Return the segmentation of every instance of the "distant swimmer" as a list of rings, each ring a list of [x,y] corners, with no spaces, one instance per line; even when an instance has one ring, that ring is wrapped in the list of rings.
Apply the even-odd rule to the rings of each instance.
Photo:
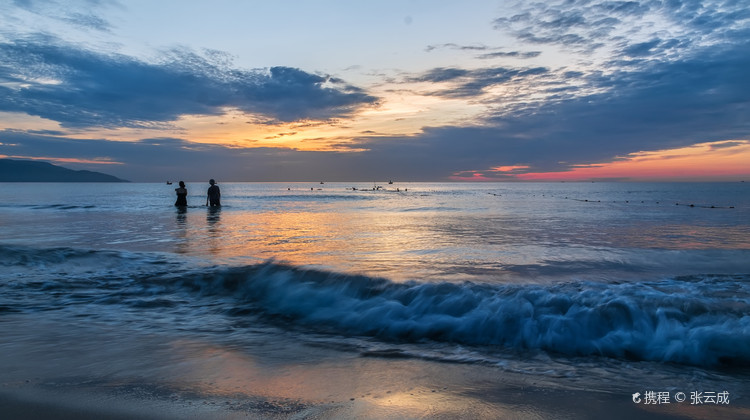
[[[175,203],[175,206],[187,206],[187,202],[186,198],[188,193],[186,187],[185,189],[185,184],[183,181],[179,181],[179,188],[175,189],[177,197],[177,199]]]
[[[206,206],[221,206],[220,200],[221,196],[220,188],[216,183],[214,179],[210,179],[209,183],[210,185],[207,192],[207,199]]]

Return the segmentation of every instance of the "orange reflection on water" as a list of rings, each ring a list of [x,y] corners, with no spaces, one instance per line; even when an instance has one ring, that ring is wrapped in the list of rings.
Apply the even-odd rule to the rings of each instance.
[[[182,390],[191,391],[203,396],[225,398],[229,401],[251,401],[259,397],[282,404],[299,402],[309,406],[311,418],[316,413],[326,414],[322,418],[428,418],[438,414],[442,417],[488,419],[511,417],[518,418],[539,418],[539,411],[492,398],[484,398],[505,388],[491,368],[460,365],[436,367],[433,363],[416,360],[401,360],[358,357],[356,353],[347,355],[326,349],[315,348],[297,343],[291,348],[269,346],[270,354],[258,357],[240,350],[197,341],[180,340],[172,342],[171,354],[179,359],[171,365],[171,372],[162,372],[170,377],[161,377]],[[280,360],[277,354],[285,354]]]
[[[471,407],[474,412],[485,403],[468,396],[449,391],[444,387],[428,387],[420,382],[441,381],[436,378],[426,380],[424,371],[425,365],[411,361],[399,361],[353,357],[338,357],[331,359],[331,354],[320,354],[306,346],[313,354],[306,354],[307,359],[286,359],[281,363],[268,363],[268,359],[263,357],[257,358],[240,350],[194,341],[179,340],[172,343],[172,352],[179,357],[167,379],[182,388],[207,396],[232,398],[243,397],[261,397],[274,400],[308,401],[317,404],[345,404],[352,412],[364,414],[368,417],[418,417],[433,410],[438,412],[460,414]],[[495,406],[492,410],[496,415],[499,407]]]
[[[238,394],[271,398],[298,399],[329,402],[333,399],[340,401],[360,397],[363,387],[368,388],[374,385],[368,372],[372,360],[346,359],[333,362],[325,360],[329,357],[324,355],[322,360],[316,360],[315,351],[307,347],[304,356],[294,348],[292,354],[278,362],[269,361],[269,354],[277,356],[285,353],[290,350],[283,347],[289,343],[278,346],[273,343],[262,344],[260,351],[268,355],[257,357],[238,349],[213,345],[198,341],[179,340],[171,343],[173,354],[179,358],[179,363],[173,365],[174,369],[170,379],[205,395],[222,396],[237,396]],[[353,371],[361,372],[361,375],[352,375]],[[264,336],[273,340],[274,336]]]
[[[324,269],[375,274],[387,271],[391,280],[394,272],[410,273],[410,266],[424,266],[424,260],[429,258],[423,251],[446,245],[445,240],[436,237],[432,231],[423,225],[430,219],[426,214],[404,216],[386,215],[382,213],[352,212],[341,212],[336,209],[311,211],[296,210],[263,212],[215,210],[191,209],[186,214],[178,215],[176,221],[176,252],[189,255],[204,256],[208,254],[220,261],[248,260],[252,263],[271,259],[298,266],[313,266]]]

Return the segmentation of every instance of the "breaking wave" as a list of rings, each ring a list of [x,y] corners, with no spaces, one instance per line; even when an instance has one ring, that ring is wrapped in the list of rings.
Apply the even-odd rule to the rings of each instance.
[[[232,294],[236,303],[269,316],[281,317],[298,324],[336,334],[368,336],[386,340],[417,342],[428,340],[478,346],[498,346],[520,350],[537,349],[559,354],[582,356],[596,355],[620,358],[681,363],[695,365],[750,364],[750,290],[746,276],[697,277],[669,279],[659,281],[615,284],[585,282],[550,285],[509,285],[433,283],[395,283],[382,279],[302,269],[269,263],[264,265],[229,269],[182,279],[184,283],[202,294]]]
[[[571,282],[560,284],[497,284],[417,282],[397,283],[385,279],[299,268],[273,262],[237,267],[209,266],[180,269],[166,257],[143,254],[58,249],[34,250],[0,247],[0,265],[20,274],[1,283],[2,288],[12,288],[15,295],[48,289],[56,283],[55,292],[87,296],[85,303],[116,304],[119,296],[128,296],[132,310],[174,307],[174,293],[227,316],[252,316],[318,333],[373,338],[387,342],[435,342],[483,348],[542,351],[567,356],[603,356],[622,359],[655,361],[704,366],[731,365],[750,365],[750,275],[693,276],[623,283]],[[0,298],[0,315],[23,309],[18,302]],[[30,270],[45,273],[44,288],[39,281],[23,283]],[[128,293],[117,294],[117,287],[127,288]],[[84,287],[88,289],[86,295],[75,290]],[[39,274],[28,277],[39,280]]]

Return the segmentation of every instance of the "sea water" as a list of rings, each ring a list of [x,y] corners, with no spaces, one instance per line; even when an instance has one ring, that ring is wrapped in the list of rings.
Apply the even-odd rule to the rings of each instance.
[[[222,208],[205,207],[207,183],[188,183],[188,208],[174,208],[174,186],[162,184],[114,184],[14,183],[0,188],[0,321],[19,326],[0,340],[4,352],[56,352],[58,340],[40,340],[34,327],[51,322],[70,326],[69,339],[83,325],[98,325],[115,348],[135,335],[163,335],[208,341],[281,358],[285,349],[323,346],[333,352],[477,365],[520,374],[561,387],[604,388],[623,393],[659,386],[677,390],[731,391],[734,399],[750,399],[750,184],[736,183],[222,183]],[[4,365],[6,379],[25,368]],[[137,366],[117,366],[126,372]]]

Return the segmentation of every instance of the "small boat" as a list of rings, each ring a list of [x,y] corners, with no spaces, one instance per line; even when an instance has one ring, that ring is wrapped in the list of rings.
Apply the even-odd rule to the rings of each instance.
[[[172,185],[172,182],[170,181],[166,181],[167,186],[168,185]]]
[[[388,184],[391,185],[393,184],[393,181],[391,180],[389,180]]]

